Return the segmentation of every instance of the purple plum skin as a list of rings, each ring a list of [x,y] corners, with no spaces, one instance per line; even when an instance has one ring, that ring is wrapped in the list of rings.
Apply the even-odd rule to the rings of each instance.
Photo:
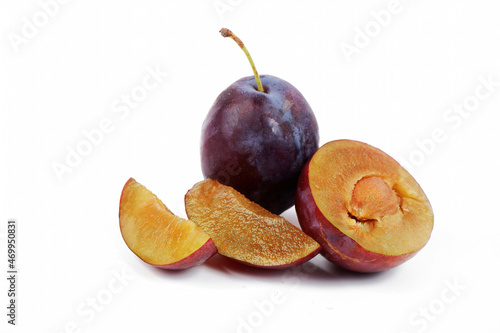
[[[231,85],[219,95],[210,110],[203,124],[201,142],[201,153],[202,171],[205,178],[210,178],[233,187],[248,198],[275,214],[279,214],[293,206],[298,179],[302,169],[318,148],[319,138],[317,121],[311,108],[301,93],[289,83],[279,78],[262,74],[261,79],[265,92],[258,92],[254,76],[242,78]]]

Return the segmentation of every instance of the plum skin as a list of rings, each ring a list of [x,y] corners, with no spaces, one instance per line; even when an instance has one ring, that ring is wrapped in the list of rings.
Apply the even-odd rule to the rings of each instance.
[[[219,95],[210,110],[203,124],[201,142],[201,151],[202,171],[205,178],[211,178],[234,188],[253,201],[275,214],[279,214],[294,205],[296,187],[301,170],[318,148],[319,137],[317,121],[311,108],[301,93],[289,83],[279,78],[262,74],[261,79],[265,92],[258,92],[254,76],[245,77],[233,83]]]

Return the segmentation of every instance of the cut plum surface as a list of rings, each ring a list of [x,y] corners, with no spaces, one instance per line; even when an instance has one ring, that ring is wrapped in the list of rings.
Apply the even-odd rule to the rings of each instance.
[[[121,196],[119,213],[120,229],[125,242],[132,252],[148,264],[166,269],[182,269],[191,267],[202,263],[217,252],[214,243],[206,233],[191,221],[176,216],[150,191],[131,177],[124,186]]]
[[[232,188],[221,184],[215,180],[207,179],[196,184],[185,196],[187,216],[202,229],[211,236],[220,254],[249,265],[270,268],[283,268],[300,264],[314,257],[320,250],[319,244],[301,230],[282,217],[271,213]]]
[[[328,143],[321,147],[310,160],[301,174],[296,199],[296,209],[302,229],[314,238],[322,245],[325,256],[334,262],[349,269],[364,271],[377,271],[393,267],[409,259],[428,242],[433,226],[433,212],[428,199],[415,179],[394,159],[382,151],[365,143],[351,140],[337,140]]]

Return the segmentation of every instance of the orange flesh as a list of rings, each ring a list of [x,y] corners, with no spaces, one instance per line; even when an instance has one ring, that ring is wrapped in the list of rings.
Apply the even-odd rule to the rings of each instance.
[[[189,256],[205,244],[211,238],[193,222],[176,216],[149,190],[131,178],[124,187],[120,202],[120,212],[119,216],[122,235],[128,247],[145,262],[154,265],[168,265],[179,261]]]
[[[278,266],[287,265],[307,257],[319,249],[319,244],[301,230],[282,217],[271,213],[257,204],[251,201],[232,188],[221,184],[210,178],[195,185],[186,195],[186,210],[189,218],[210,235],[220,254],[257,266]]]
[[[309,181],[313,198],[322,214],[337,228],[364,248],[372,252],[389,255],[400,255],[420,250],[427,242],[433,227],[433,214],[429,201],[414,178],[392,158],[380,150],[364,143],[348,140],[337,140],[326,144],[313,156],[309,168]]]

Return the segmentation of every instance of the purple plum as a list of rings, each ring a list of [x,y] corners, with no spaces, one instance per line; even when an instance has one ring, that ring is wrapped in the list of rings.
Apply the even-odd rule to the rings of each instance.
[[[278,214],[293,206],[298,179],[302,169],[318,148],[319,138],[317,121],[311,108],[301,93],[289,83],[279,78],[264,74],[260,78],[262,91],[259,91],[256,76],[245,77],[235,82],[219,95],[210,110],[203,124],[201,142],[201,156],[203,177],[214,179],[237,190],[251,200],[259,204],[273,213]]]

